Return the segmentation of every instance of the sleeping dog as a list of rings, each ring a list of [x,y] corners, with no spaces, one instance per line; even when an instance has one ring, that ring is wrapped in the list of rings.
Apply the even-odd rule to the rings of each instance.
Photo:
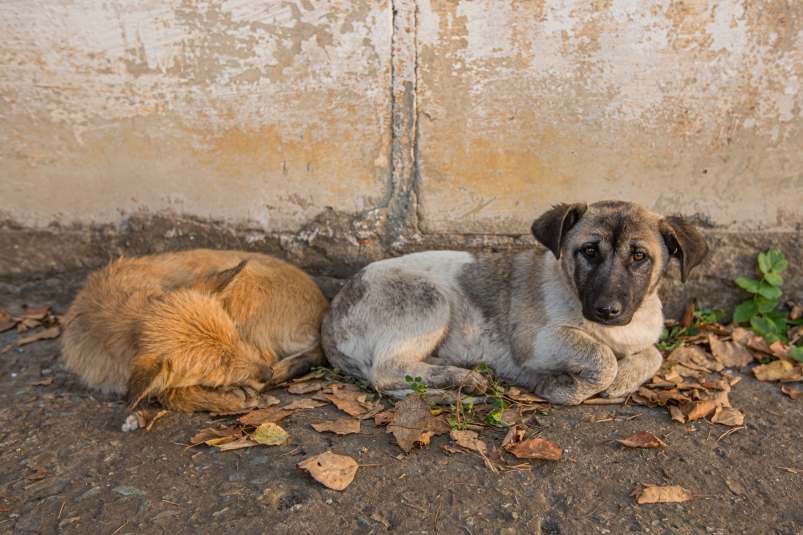
[[[679,259],[682,282],[707,254],[707,245],[693,226],[681,217],[662,217],[634,203],[608,201],[591,204],[557,205],[537,219],[530,230],[544,247],[516,253],[471,254],[466,252],[432,251],[372,263],[355,275],[335,298],[322,324],[322,345],[331,365],[370,381],[380,389],[399,397],[410,391],[405,376],[419,376],[428,387],[444,390],[463,386],[468,392],[481,393],[486,381],[473,370],[483,362],[505,380],[531,389],[554,404],[577,404],[595,394],[613,398],[628,395],[656,373],[663,359],[655,346],[663,327],[662,307],[656,291],[670,258]]]
[[[267,386],[278,384],[326,362],[319,343],[321,319],[329,305],[316,284],[302,271],[278,259],[255,253],[198,249],[136,258],[120,258],[92,274],[66,314],[66,327],[62,340],[62,357],[66,368],[78,374],[86,385],[108,393],[125,393],[131,410],[142,402],[156,402],[168,409],[185,412],[203,411],[226,412],[260,405],[260,392]]]

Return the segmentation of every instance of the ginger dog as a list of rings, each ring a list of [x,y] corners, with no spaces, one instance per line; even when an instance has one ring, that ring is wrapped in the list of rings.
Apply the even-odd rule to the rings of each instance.
[[[329,305],[317,286],[304,272],[282,261],[262,254],[233,251],[194,250],[137,258],[121,258],[92,274],[67,313],[61,352],[66,368],[78,374],[86,385],[108,393],[126,393],[128,406],[132,409],[143,402],[157,402],[168,409],[183,412],[207,411],[222,412],[258,406],[260,391],[326,362],[320,346],[320,322]]]

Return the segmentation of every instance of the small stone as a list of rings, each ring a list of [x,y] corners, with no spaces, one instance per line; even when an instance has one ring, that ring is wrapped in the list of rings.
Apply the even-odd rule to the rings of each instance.
[[[266,456],[258,456],[260,457],[256,457],[250,461],[249,460],[249,464],[254,465],[252,466],[260,465],[264,464],[268,462],[268,457]]]
[[[138,506],[136,514],[139,515],[149,509],[151,505],[151,501],[148,499],[143,498],[139,500]]]
[[[154,516],[151,520],[152,523],[156,523],[166,518],[168,518],[178,514],[178,511],[174,509],[166,509]]]
[[[276,523],[272,528],[274,532],[279,533],[287,533],[289,529],[289,528],[286,524],[280,523]]]
[[[143,496],[147,495],[147,492],[141,490],[130,486],[119,486],[112,489],[112,491],[119,494],[123,496]]]
[[[65,481],[57,481],[51,484],[36,491],[28,500],[29,501],[39,500],[45,498],[58,495],[67,487],[68,481],[64,480]]]
[[[238,482],[243,481],[247,478],[247,474],[243,471],[239,472],[234,472],[229,475],[228,480],[228,481],[233,482]]]
[[[96,496],[100,491],[100,487],[94,486],[73,500],[75,502],[79,502],[92,497]]]
[[[39,532],[42,522],[42,514],[35,514],[35,510],[20,517],[15,526],[15,530],[21,532]]]

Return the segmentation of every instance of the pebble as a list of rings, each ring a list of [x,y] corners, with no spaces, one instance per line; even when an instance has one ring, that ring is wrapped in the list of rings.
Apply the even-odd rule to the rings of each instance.
[[[172,509],[166,509],[154,516],[151,520],[152,523],[156,523],[163,519],[171,517],[178,514],[179,511]]]
[[[39,532],[42,522],[42,514],[35,514],[35,511],[31,511],[18,520],[15,526],[15,530],[21,532]]]
[[[119,486],[112,489],[112,491],[119,494],[123,496],[145,496],[148,492],[129,486]]]
[[[72,501],[79,502],[92,497],[96,496],[100,491],[100,487],[94,486],[88,490],[84,493],[77,497]]]
[[[151,507],[151,501],[148,499],[144,498],[139,500],[138,506],[136,514],[139,515]]]

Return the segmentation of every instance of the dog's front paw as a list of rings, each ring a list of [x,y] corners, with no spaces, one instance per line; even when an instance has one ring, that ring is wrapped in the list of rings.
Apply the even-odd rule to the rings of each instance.
[[[607,389],[599,393],[600,397],[613,399],[618,398],[623,398],[638,390],[640,384],[633,385],[628,381],[614,381]]]
[[[466,394],[471,395],[483,395],[488,389],[488,380],[482,375],[476,371],[472,371],[463,377],[462,382],[463,386],[461,391]]]
[[[545,399],[554,404],[565,405],[575,405],[581,403],[584,397],[578,393],[576,384],[572,377],[566,374],[559,374],[545,377],[539,381],[535,389],[536,395]]]

